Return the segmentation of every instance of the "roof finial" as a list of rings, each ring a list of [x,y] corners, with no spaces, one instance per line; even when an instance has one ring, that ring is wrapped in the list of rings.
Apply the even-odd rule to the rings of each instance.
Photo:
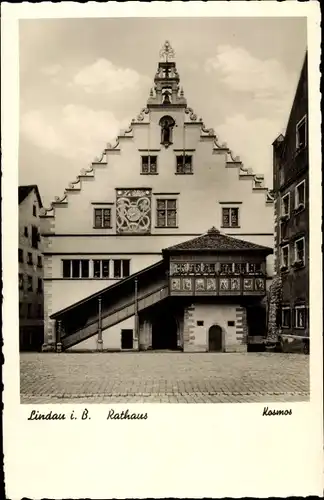
[[[165,58],[165,62],[168,62],[168,60],[174,58],[175,56],[175,52],[168,41],[166,41],[163,46],[159,53],[160,57],[161,58]]]

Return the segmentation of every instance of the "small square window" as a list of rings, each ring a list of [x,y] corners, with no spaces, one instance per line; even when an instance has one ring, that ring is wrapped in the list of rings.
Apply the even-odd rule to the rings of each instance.
[[[291,324],[291,311],[289,307],[283,307],[282,310],[282,327],[285,328],[290,328]]]
[[[301,265],[301,266],[305,265],[305,242],[304,238],[301,238],[295,241],[295,264]]]
[[[94,209],[94,227],[97,228],[111,228],[111,209],[109,208],[97,208],[99,209]]]
[[[304,208],[305,204],[305,181],[303,181],[295,187],[295,209],[300,209]]]
[[[224,207],[223,209],[222,207],[222,227],[226,228],[227,227],[239,227],[239,211],[238,207],[234,207],[232,208],[228,207]]]
[[[204,321],[200,320],[197,321],[197,326],[204,326]]]
[[[192,172],[192,155],[189,155],[184,154],[176,156],[176,173],[179,174],[191,174]]]
[[[177,199],[157,199],[157,227],[177,227]]]
[[[157,156],[146,155],[141,157],[141,173],[144,174],[156,174],[157,172]]]
[[[281,215],[285,217],[289,217],[290,213],[290,193],[288,193],[282,197],[281,204]]]
[[[296,306],[295,309],[295,327],[300,329],[304,329],[306,326],[306,309],[304,305],[300,306]]]
[[[289,266],[289,246],[287,245],[281,248],[281,267],[283,270],[287,270]]]
[[[235,321],[228,321],[228,326],[230,327],[234,327],[235,325]]]

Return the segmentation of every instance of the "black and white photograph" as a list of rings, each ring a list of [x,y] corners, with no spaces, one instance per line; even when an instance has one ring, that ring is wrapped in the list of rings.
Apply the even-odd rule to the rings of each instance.
[[[19,295],[21,370],[21,399],[23,403],[85,401],[199,403],[266,401],[304,401],[309,399],[309,311],[308,97],[307,31],[305,18],[224,19],[99,19],[25,20],[20,22],[19,263]],[[199,32],[199,45],[191,34]],[[256,43],[261,31],[262,42]]]
[[[259,14],[254,16],[251,1],[246,15],[185,16],[185,3],[179,8],[183,15],[166,14],[166,4],[159,15],[148,15],[155,2],[141,15],[80,15],[59,15],[59,5],[49,7],[51,14],[17,19],[17,104],[12,113],[18,117],[15,185],[18,232],[9,250],[13,257],[18,248],[18,282],[16,297],[17,328],[11,330],[9,343],[18,382],[17,404],[25,411],[26,429],[40,426],[39,443],[44,439],[57,449],[57,432],[79,440],[74,430],[98,425],[96,433],[114,432],[109,421],[123,420],[127,435],[139,442],[141,435],[158,445],[163,436],[150,438],[159,407],[172,427],[171,410],[180,411],[182,422],[210,409],[210,416],[196,424],[201,435],[199,446],[208,444],[208,432],[229,439],[228,454],[242,437],[242,447],[251,446],[254,465],[260,444],[271,454],[280,431],[288,446],[297,439],[306,454],[318,426],[307,424],[308,432],[302,436],[304,425],[296,423],[298,407],[308,423],[314,386],[312,358],[318,354],[323,335],[319,325],[321,286],[315,291],[316,258],[320,276],[320,198],[313,195],[320,183],[320,123],[316,124],[318,67],[307,14],[299,15],[282,5],[284,15]],[[254,495],[265,472],[241,496]],[[105,417],[103,425],[94,422],[96,407]],[[61,497],[58,484],[47,496]],[[190,441],[192,423],[182,430]],[[203,474],[213,475],[211,461]],[[228,472],[230,457],[220,466]],[[86,469],[81,464],[75,468],[84,476]],[[258,408],[251,419],[245,412]],[[300,463],[295,472],[301,482]],[[279,494],[300,493],[282,489]],[[50,426],[60,425],[51,436]],[[83,434],[89,444],[91,432]],[[23,434],[31,444],[32,434]],[[4,153],[5,169],[10,163]],[[277,457],[277,466],[285,460]]]

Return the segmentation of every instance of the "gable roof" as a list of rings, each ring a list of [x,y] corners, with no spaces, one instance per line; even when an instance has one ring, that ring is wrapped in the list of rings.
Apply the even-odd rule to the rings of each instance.
[[[26,185],[24,186],[19,186],[18,188],[18,192],[19,204],[21,204],[32,191],[35,190],[37,198],[40,208],[43,206],[39,191],[37,185]]]
[[[244,251],[257,251],[269,254],[273,253],[273,249],[243,240],[228,236],[222,233],[214,227],[213,227],[201,236],[195,238],[173,246],[166,248],[161,252],[165,253],[182,252],[186,251],[195,252],[211,252]]]

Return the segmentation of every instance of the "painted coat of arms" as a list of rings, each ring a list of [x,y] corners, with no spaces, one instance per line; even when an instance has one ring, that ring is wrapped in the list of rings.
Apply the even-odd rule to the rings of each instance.
[[[117,233],[150,233],[151,229],[151,191],[146,189],[118,189],[116,192],[116,227]]]

